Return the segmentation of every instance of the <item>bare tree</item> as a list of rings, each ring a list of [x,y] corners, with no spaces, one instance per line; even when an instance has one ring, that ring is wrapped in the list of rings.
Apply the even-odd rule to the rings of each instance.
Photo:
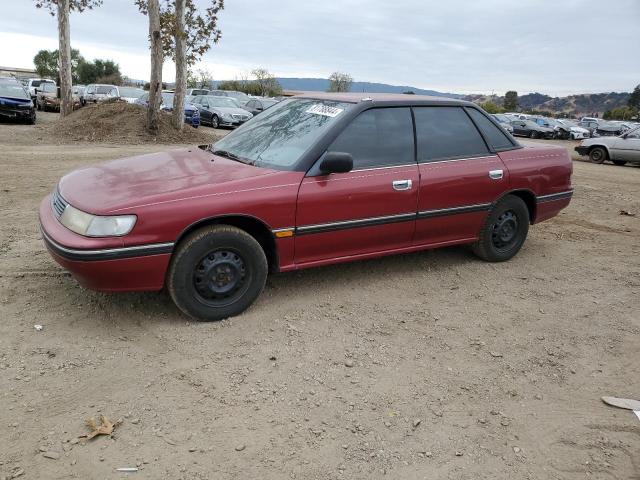
[[[185,8],[186,0],[175,0],[175,27],[174,32],[176,77],[173,104],[172,123],[176,129],[181,130],[184,123],[184,112],[185,108],[184,104],[186,92],[187,82],[186,47],[185,18]]]
[[[102,4],[102,0],[35,0],[35,4],[37,8],[47,8],[53,17],[57,14],[59,42],[58,57],[60,84],[60,95],[61,99],[60,112],[62,117],[72,113],[73,109],[72,88],[72,75],[71,71],[72,65],[70,39],[70,29],[69,16],[71,10],[81,12],[86,9],[90,9],[98,6]]]
[[[274,75],[264,68],[255,68],[251,73],[255,78],[255,84],[258,85],[261,96],[266,96],[272,94],[278,94],[282,92],[282,87],[276,79]]]
[[[333,72],[329,77],[330,84],[329,89],[330,92],[348,92],[350,89],[353,82],[353,79],[350,74],[338,72]]]

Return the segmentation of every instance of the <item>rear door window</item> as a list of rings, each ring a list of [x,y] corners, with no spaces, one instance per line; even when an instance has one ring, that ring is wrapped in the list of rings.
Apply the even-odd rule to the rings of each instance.
[[[482,133],[492,149],[497,151],[509,149],[514,147],[514,145],[501,128],[497,126],[476,109],[472,108],[468,108],[467,111]]]
[[[476,127],[461,107],[415,107],[414,112],[416,124],[417,156],[419,162],[423,162],[479,156],[485,156],[489,154],[488,148]]]
[[[355,169],[371,168],[415,163],[414,153],[413,129],[410,108],[375,108],[363,112],[354,119],[336,139],[328,149],[330,151],[350,153],[353,157]]]

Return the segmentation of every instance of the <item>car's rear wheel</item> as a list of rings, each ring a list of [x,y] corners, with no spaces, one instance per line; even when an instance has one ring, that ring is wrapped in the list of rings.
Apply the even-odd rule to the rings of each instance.
[[[219,126],[219,118],[218,116],[214,114],[211,119],[211,125],[212,127],[217,129]]]
[[[590,161],[597,164],[602,164],[607,158],[607,154],[606,150],[602,147],[595,147],[590,150],[589,155]]]
[[[199,320],[208,321],[219,320],[240,314],[252,304],[264,288],[268,271],[266,255],[258,242],[250,235],[244,231],[235,227],[224,225],[215,225],[200,229],[189,235],[179,246],[172,259],[167,279],[167,286],[172,299],[181,311]]]
[[[534,139],[538,138],[538,134],[537,132],[532,130],[529,135],[531,139]]]
[[[507,195],[499,201],[492,207],[484,225],[481,230],[478,241],[472,246],[475,254],[484,260],[494,262],[506,261],[516,255],[524,243],[527,237],[530,219],[528,208],[521,198],[511,195]]]
[[[621,160],[612,160],[612,163],[617,166],[623,166],[627,164],[627,161]]]

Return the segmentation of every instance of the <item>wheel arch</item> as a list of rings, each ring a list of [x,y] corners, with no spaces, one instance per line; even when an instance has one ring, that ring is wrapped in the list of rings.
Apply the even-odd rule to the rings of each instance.
[[[180,234],[176,240],[174,248],[178,246],[189,234],[203,227],[214,225],[229,225],[243,230],[256,239],[265,253],[270,271],[279,271],[279,259],[276,242],[272,230],[266,223],[254,216],[243,214],[224,214],[226,215],[217,216],[199,220],[186,227]]]
[[[529,223],[531,224],[535,223],[537,212],[537,197],[534,192],[528,189],[517,189],[506,192],[493,202],[493,206],[505,197],[509,195],[515,196],[523,200],[523,201],[527,207],[529,214]]]
[[[602,148],[606,151],[607,155],[607,159],[611,159],[611,153],[608,146],[606,144],[602,144],[598,143],[597,144],[589,145],[588,148],[588,153],[590,153],[593,149],[598,147]]]

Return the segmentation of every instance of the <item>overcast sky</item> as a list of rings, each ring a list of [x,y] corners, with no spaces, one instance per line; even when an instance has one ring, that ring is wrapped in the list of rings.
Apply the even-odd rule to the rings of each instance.
[[[326,77],[333,71],[349,72],[356,80],[405,85],[456,93],[502,93],[510,88],[525,93],[535,91],[552,95],[592,92],[631,91],[640,79],[640,0],[618,0],[606,2],[591,0],[380,0],[225,0],[226,5],[220,16],[223,39],[208,52],[202,62],[217,79],[233,78],[258,66],[265,67],[279,77]],[[139,14],[132,0],[105,0],[99,9],[71,16],[71,41],[86,59],[109,58],[118,62],[124,75],[137,79],[148,79],[149,65],[146,17]],[[57,49],[56,20],[46,12],[35,8],[33,0],[1,0],[0,31],[0,66],[32,68],[32,59],[38,49]],[[174,79],[173,64],[167,60],[163,75],[168,82]],[[195,0],[204,5],[207,0]]]

